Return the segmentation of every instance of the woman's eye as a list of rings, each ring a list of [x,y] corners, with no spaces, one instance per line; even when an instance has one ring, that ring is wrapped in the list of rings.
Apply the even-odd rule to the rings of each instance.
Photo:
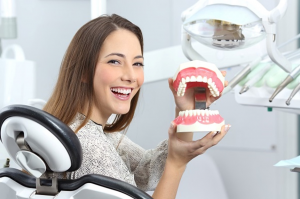
[[[115,60],[111,60],[109,61],[108,62],[108,63],[115,64],[119,64],[119,61]]]
[[[138,62],[133,65],[138,66],[144,67],[143,66],[145,65],[142,63]]]

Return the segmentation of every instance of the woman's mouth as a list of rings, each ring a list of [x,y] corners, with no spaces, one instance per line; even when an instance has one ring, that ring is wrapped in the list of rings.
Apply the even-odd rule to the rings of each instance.
[[[125,101],[123,100],[128,100],[130,97],[130,95],[133,89],[131,88],[124,88],[118,87],[114,87],[109,89],[111,90],[111,91],[116,98]]]

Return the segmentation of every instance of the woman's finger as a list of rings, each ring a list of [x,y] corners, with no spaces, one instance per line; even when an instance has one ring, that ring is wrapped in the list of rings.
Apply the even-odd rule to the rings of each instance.
[[[190,146],[192,150],[198,150],[200,148],[205,147],[208,143],[212,143],[213,141],[213,136],[214,132],[210,132],[207,134],[202,138],[198,140],[192,141],[190,142]]]
[[[171,139],[176,138],[176,127],[177,127],[176,123],[175,123],[172,121],[169,128],[168,132],[170,140]]]
[[[231,127],[231,125],[227,124],[229,125],[223,125],[220,132],[216,134],[213,138],[213,145],[214,145],[218,144],[220,140],[224,137]]]
[[[228,83],[227,79],[224,83],[224,87],[227,87]]]
[[[175,90],[173,86],[173,80],[174,79],[170,78],[168,80],[170,90],[171,90],[174,95],[176,94]]]
[[[225,77],[227,73],[227,71],[221,71],[222,75]]]

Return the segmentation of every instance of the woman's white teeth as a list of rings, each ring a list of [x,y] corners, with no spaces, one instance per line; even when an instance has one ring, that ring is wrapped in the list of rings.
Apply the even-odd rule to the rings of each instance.
[[[181,111],[179,112],[179,116],[185,117],[192,116],[198,116],[196,115],[202,116],[206,116],[219,115],[219,112],[216,110],[206,110],[208,109],[204,110],[197,109],[195,110],[191,110]]]
[[[208,84],[208,88],[213,96],[216,97],[220,95],[220,93],[217,88],[215,82],[213,82],[212,78],[207,78],[205,75],[204,77],[200,76],[192,76],[190,77],[182,78],[178,87],[177,94],[177,96],[184,96],[184,92],[185,94],[187,84],[185,83],[192,82],[203,82]]]
[[[111,88],[111,91],[124,94],[128,94],[131,93],[132,90],[131,89],[117,88]]]

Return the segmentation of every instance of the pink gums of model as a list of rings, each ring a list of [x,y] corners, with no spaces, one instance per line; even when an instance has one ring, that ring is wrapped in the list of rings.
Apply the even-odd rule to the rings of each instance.
[[[177,72],[173,78],[173,86],[178,96],[184,96],[186,90],[192,88],[197,87],[201,87],[205,88],[209,90],[212,96],[217,97],[221,94],[224,88],[224,78],[222,74],[214,64],[209,63],[201,61],[197,60],[181,64]],[[178,116],[174,121],[177,125],[177,132],[184,132],[207,131],[220,131],[225,122],[223,118],[219,114],[218,110],[207,110],[209,109],[201,110],[197,109],[195,110],[191,110],[181,111]],[[202,99],[207,96],[201,94],[195,94],[195,100]]]

